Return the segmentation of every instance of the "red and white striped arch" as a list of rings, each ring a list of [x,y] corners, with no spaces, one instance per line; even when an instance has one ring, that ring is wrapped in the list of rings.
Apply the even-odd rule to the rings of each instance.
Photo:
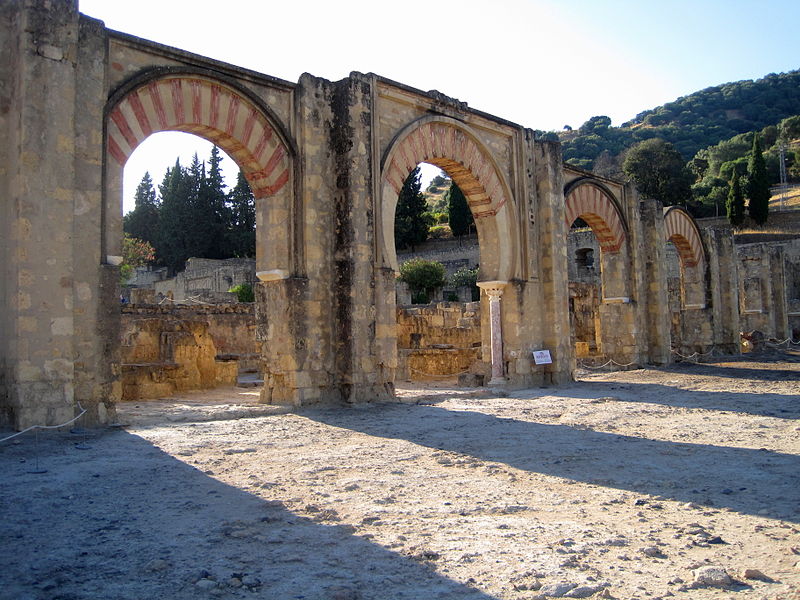
[[[626,239],[626,231],[623,218],[612,198],[601,187],[588,182],[577,185],[569,192],[565,200],[565,217],[567,228],[571,226],[577,218],[581,218],[589,224],[598,241],[602,251],[609,252],[618,252]]]
[[[122,167],[137,146],[152,133],[163,131],[182,131],[200,136],[219,146],[240,165],[256,198],[274,195],[290,180],[290,160],[287,148],[263,112],[247,97],[222,83],[196,75],[171,75],[149,81],[126,94],[110,111],[107,123],[107,153]]]
[[[473,138],[460,128],[442,121],[435,121],[422,124],[405,137],[391,152],[390,161],[384,171],[386,180],[398,195],[405,180],[418,163],[425,162],[435,165],[446,171],[464,193],[475,219],[479,219],[497,215],[507,201],[506,190],[498,176],[496,167]]]
[[[698,228],[693,218],[683,209],[676,206],[664,208],[664,218],[667,241],[671,241],[677,249],[681,260],[685,267],[694,267],[704,263],[705,255]]]

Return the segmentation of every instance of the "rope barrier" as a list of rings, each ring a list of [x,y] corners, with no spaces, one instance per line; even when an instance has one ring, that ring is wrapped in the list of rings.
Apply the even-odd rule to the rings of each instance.
[[[80,402],[76,402],[81,411],[77,416],[59,425],[33,425],[21,431],[1,439],[0,438],[0,443],[7,441],[23,434],[29,431],[37,429],[57,429],[73,423],[83,416],[87,411],[81,406]]]
[[[633,362],[623,364],[613,359],[610,359],[606,362],[601,365],[597,366],[589,365],[585,364],[582,360],[578,359],[578,363],[580,367],[585,369],[592,370],[599,370],[605,368],[606,366],[613,365],[617,366],[620,368],[626,368],[632,366],[638,366],[637,363]]]
[[[784,344],[787,344],[787,346],[792,345],[800,346],[800,340],[796,341],[795,342],[793,338],[789,337],[784,340],[779,342],[768,341],[765,343],[778,347]]]

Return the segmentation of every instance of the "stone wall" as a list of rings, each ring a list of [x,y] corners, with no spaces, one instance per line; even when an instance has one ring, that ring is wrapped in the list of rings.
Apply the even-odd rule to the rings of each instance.
[[[569,281],[570,312],[573,341],[576,345],[577,353],[580,358],[597,354],[602,352],[598,338],[599,322],[600,291],[598,284]]]
[[[784,249],[782,245],[760,243],[737,246],[737,252],[739,279],[739,302],[740,324],[742,331],[759,331],[767,338],[785,340],[790,334],[788,320]]]
[[[430,240],[416,247],[414,251],[401,251],[397,253],[397,261],[401,264],[412,258],[421,258],[426,260],[438,262],[444,265],[447,276],[451,275],[457,270],[464,267],[472,269],[480,265],[480,248],[476,234],[470,234],[458,239],[436,240]]]
[[[136,400],[167,396],[178,391],[209,388],[235,384],[239,370],[257,370],[260,360],[255,338],[254,305],[234,305],[191,307],[140,305],[122,305],[121,347],[122,351],[122,400]]]
[[[481,356],[481,323],[479,302],[458,303],[454,302],[442,302],[415,307],[397,307],[398,379],[412,380],[441,379],[449,377],[455,378],[458,374],[468,371]]]
[[[248,284],[253,285],[256,281],[256,259],[238,258],[221,260],[194,258],[186,260],[185,269],[172,278],[152,282],[157,297],[167,297],[178,303],[182,303],[194,299],[201,301],[226,302],[236,302],[237,298],[235,294],[227,292],[231,287],[242,284]]]

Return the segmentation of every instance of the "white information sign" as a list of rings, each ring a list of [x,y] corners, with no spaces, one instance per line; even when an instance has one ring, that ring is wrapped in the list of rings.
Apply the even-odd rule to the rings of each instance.
[[[534,360],[536,365],[552,364],[551,356],[549,350],[542,350],[533,352]]]

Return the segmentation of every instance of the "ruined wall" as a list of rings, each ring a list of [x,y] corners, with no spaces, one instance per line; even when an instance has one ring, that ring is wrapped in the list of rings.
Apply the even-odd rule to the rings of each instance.
[[[739,302],[740,324],[742,331],[760,331],[768,338],[783,340],[789,336],[786,297],[785,265],[783,247],[769,244],[760,243],[737,246],[736,250],[739,274]]]
[[[460,303],[452,302],[440,303],[416,307],[397,307],[397,329],[398,361],[397,380],[414,380],[454,378],[459,374],[468,371],[481,356],[481,326],[479,302]]]
[[[600,350],[600,346],[597,334],[600,326],[599,320],[600,292],[597,284],[569,281],[570,312],[573,344],[583,343],[587,345],[579,347],[585,350],[579,353],[585,356],[597,354]]]
[[[236,302],[236,295],[227,293],[231,287],[242,284],[248,284],[253,285],[256,281],[256,259],[240,258],[221,260],[191,258],[186,261],[185,269],[172,278],[156,281],[152,284],[157,295],[166,296],[177,302],[183,302],[195,297],[201,299],[214,298],[218,301]]]
[[[397,261],[401,264],[412,258],[421,258],[426,260],[438,262],[444,265],[447,275],[450,275],[460,268],[474,268],[480,264],[480,247],[476,235],[472,234],[459,239],[437,240],[430,240],[415,248],[415,252],[403,251],[397,253]]]
[[[213,388],[222,385],[234,385],[240,368],[256,363],[257,352],[253,305],[241,305],[190,307],[123,305],[120,343],[122,366],[122,400],[133,400],[163,397],[179,391]]]

